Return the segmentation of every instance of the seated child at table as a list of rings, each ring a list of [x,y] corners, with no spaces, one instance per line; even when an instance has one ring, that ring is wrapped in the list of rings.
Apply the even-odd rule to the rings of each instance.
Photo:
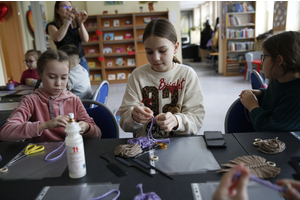
[[[20,82],[22,83],[20,84],[25,84],[33,87],[31,84],[32,80],[34,80],[38,79],[38,75],[36,70],[37,66],[37,61],[39,57],[41,54],[41,52],[37,50],[28,50],[25,55],[25,59],[24,61],[26,64],[28,68],[28,69],[23,72]]]
[[[91,84],[89,79],[89,75],[86,69],[79,64],[80,60],[79,55],[79,51],[77,47],[75,45],[67,44],[59,48],[59,50],[61,50],[67,53],[69,57],[70,69],[68,82],[69,90],[76,95],[81,99],[89,99],[92,95]]]
[[[65,52],[58,50],[46,50],[39,58],[37,62],[37,70],[39,77],[36,88],[38,88],[40,83],[43,82],[43,88],[35,89],[33,93],[25,96],[20,103],[7,120],[6,124],[0,129],[0,141],[17,141],[25,139],[29,139],[31,141],[40,141],[63,140],[65,139],[66,134],[64,130],[68,122],[68,113],[74,113],[75,120],[78,122],[81,128],[80,134],[85,138],[101,138],[101,131],[98,126],[94,123],[93,119],[89,117],[80,99],[75,95],[69,91],[65,91],[67,85],[69,70],[69,63],[67,54]]]
[[[205,113],[204,109],[202,92],[198,76],[191,67],[181,64],[175,56],[178,50],[179,46],[175,29],[171,22],[163,18],[159,18],[150,22],[145,29],[143,36],[143,42],[145,47],[147,59],[149,63],[135,69],[129,77],[126,89],[120,109],[120,126],[126,132],[133,132],[137,137],[146,135],[148,131],[153,115],[156,121],[152,129],[152,135],[155,137],[167,137],[173,134],[185,135],[186,134],[197,134],[202,126]]]
[[[251,121],[256,131],[291,131],[300,130],[300,33],[295,31],[288,31],[270,37],[262,43],[263,53],[261,57],[261,61],[263,65],[263,70],[265,74],[266,78],[270,79],[270,83],[267,89],[251,90],[245,90],[240,93],[240,99],[243,105],[249,110]]]

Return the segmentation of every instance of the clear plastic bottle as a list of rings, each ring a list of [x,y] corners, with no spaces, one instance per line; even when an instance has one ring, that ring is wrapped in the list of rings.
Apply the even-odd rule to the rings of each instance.
[[[84,148],[83,141],[82,137],[79,132],[80,131],[80,127],[78,123],[74,121],[74,115],[73,113],[69,113],[69,118],[70,118],[69,122],[66,126],[65,131],[67,134],[67,136],[65,140],[66,142],[67,157],[68,161],[69,176],[72,178],[80,178],[86,175],[86,166]]]

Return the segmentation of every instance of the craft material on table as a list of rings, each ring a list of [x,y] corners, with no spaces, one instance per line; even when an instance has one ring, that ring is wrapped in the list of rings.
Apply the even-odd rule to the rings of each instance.
[[[29,144],[25,149],[24,153],[19,157],[15,159],[14,159],[7,164],[2,168],[0,168],[0,173],[4,173],[8,172],[8,167],[19,161],[24,158],[28,156],[29,155],[35,154],[44,151],[45,147],[43,145]]]
[[[104,183],[101,183],[97,184],[85,184],[81,185],[59,186],[47,186],[42,189],[40,193],[36,198],[36,200],[54,200],[52,199],[58,200],[73,199],[80,200],[95,199],[93,198],[107,194],[105,199],[115,199],[117,198],[119,193],[117,193],[117,197],[115,192],[120,190],[119,189],[119,184]],[[109,194],[108,194],[110,191],[113,191]]]
[[[152,174],[151,174],[144,170],[140,167],[136,165],[134,165],[131,163],[120,157],[115,157],[116,161],[117,160],[128,167],[134,167],[144,173],[148,175],[149,176],[153,177]]]
[[[100,157],[104,159],[110,163],[106,165],[107,167],[108,168],[116,175],[119,177],[124,176],[128,174],[128,172],[124,171],[124,170],[114,163],[112,163],[112,162],[107,154],[101,154]]]
[[[13,165],[9,167],[8,173],[0,174],[0,179],[8,180],[25,179],[42,179],[46,177],[60,177],[66,168],[67,166],[67,158],[65,153],[62,157],[54,162],[46,162],[45,159],[46,155],[58,147],[63,143],[61,142],[44,142],[42,143],[35,143],[38,145],[43,145],[46,149],[44,151],[27,157],[26,159],[22,159]],[[26,148],[24,148],[15,158],[22,155]],[[1,163],[3,167],[8,163]]]
[[[168,174],[189,174],[205,172],[209,170],[219,170],[220,166],[213,155],[211,150],[207,149],[206,143],[202,137],[196,136],[198,137],[186,137],[170,138],[171,142],[168,145],[167,149],[156,150],[154,154],[160,158],[156,161],[150,161],[151,165],[160,169],[164,169],[164,172]],[[149,154],[149,159],[154,155],[151,150]],[[152,169],[151,172],[153,174],[156,172]]]
[[[254,146],[258,146],[258,150],[264,153],[269,154],[274,154],[279,153],[285,150],[286,147],[284,142],[283,142],[277,139],[279,138],[277,137],[274,139],[267,139],[263,140],[257,137],[253,143]]]
[[[151,168],[159,172],[163,175],[172,180],[174,179],[159,169],[141,160],[134,158],[133,161],[138,164],[142,166],[146,169],[151,169]]]
[[[273,200],[284,200],[284,199],[280,194],[279,192],[268,187],[262,185],[258,183],[251,181],[249,181],[247,189],[248,195],[250,200],[254,199]],[[201,200],[212,199],[214,193],[217,189],[219,185],[219,182],[210,182],[206,183],[192,183],[191,185],[192,191],[194,198],[194,200]]]
[[[230,168],[231,168],[239,164],[240,163],[244,163],[246,167],[250,169],[251,173],[255,175],[260,178],[273,178],[280,173],[281,169],[274,166],[276,166],[275,162],[267,161],[267,163],[265,158],[254,155],[250,155],[248,156],[244,156],[235,158],[234,160],[230,160],[228,163],[224,164],[221,165],[229,168],[219,170],[218,172],[226,172],[230,170]]]

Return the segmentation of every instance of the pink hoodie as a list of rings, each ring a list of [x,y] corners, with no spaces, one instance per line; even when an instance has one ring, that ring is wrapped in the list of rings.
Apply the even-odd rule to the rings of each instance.
[[[6,124],[0,129],[0,141],[16,141],[24,139],[30,139],[30,141],[41,141],[64,140],[66,135],[63,127],[48,129],[39,132],[39,122],[44,122],[50,120],[49,104],[49,99],[50,95],[42,88],[35,90],[32,94],[23,96],[24,97],[18,106],[13,112],[7,120]],[[61,95],[53,100],[54,117],[61,115],[68,115],[68,113],[74,113],[75,121],[84,121],[90,125],[90,128],[87,133],[83,134],[83,138],[96,138],[100,139],[102,134],[100,129],[95,123],[92,118],[88,115],[80,99],[75,95],[69,91],[63,91]]]

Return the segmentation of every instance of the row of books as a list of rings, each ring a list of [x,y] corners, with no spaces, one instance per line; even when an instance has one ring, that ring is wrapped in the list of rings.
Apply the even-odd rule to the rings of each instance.
[[[119,40],[123,40],[125,38],[126,39],[132,39],[132,33],[130,32],[126,32],[128,33],[124,33],[124,36],[123,38],[123,35],[116,35],[115,37],[114,33],[105,33],[104,36],[104,41]]]
[[[126,74],[124,73],[118,73],[116,74],[108,74],[108,80],[122,80],[126,79]],[[128,79],[131,73],[128,73],[127,77]]]
[[[226,12],[253,12],[255,11],[252,5],[250,4],[245,3],[247,2],[243,2],[241,3],[230,3],[230,4],[226,6]]]
[[[118,73],[116,74],[108,74],[108,80],[122,80],[126,79],[126,74],[124,73]],[[102,75],[100,74],[90,74],[89,77],[90,81],[102,81]],[[127,76],[128,79],[130,75],[130,72]]]
[[[133,44],[127,45],[126,46],[124,50],[124,47],[115,47],[115,53],[118,53],[131,52],[135,51],[134,45]],[[113,53],[112,51],[112,47],[110,46],[104,46],[103,51],[104,54]]]
[[[227,45],[227,51],[239,51],[254,50],[254,42],[252,41],[248,41],[250,42],[228,42]]]
[[[247,25],[254,25],[254,23],[252,22],[242,23],[240,19],[240,18],[235,15],[226,15],[226,26],[232,26]]]
[[[239,30],[231,29],[227,29],[226,32],[226,37],[227,39],[234,38],[248,38],[255,37],[255,34],[254,29],[250,28],[246,28]]]
[[[126,60],[123,58],[116,58],[115,65],[116,66],[125,66],[126,64],[125,65]],[[127,66],[135,66],[135,59],[133,58],[128,58],[127,61]],[[114,62],[111,60],[107,60],[106,62],[106,66],[108,67],[112,67],[114,66]],[[94,62],[88,62],[88,67],[91,69],[96,67],[96,63]]]
[[[125,62],[126,62],[125,59],[120,57],[121,58],[116,58],[115,65],[116,66],[124,66],[126,65]],[[127,66],[135,66],[135,59],[133,58],[128,58],[127,60]],[[108,67],[113,67],[114,65],[113,61],[111,60],[107,60],[106,65]]]

